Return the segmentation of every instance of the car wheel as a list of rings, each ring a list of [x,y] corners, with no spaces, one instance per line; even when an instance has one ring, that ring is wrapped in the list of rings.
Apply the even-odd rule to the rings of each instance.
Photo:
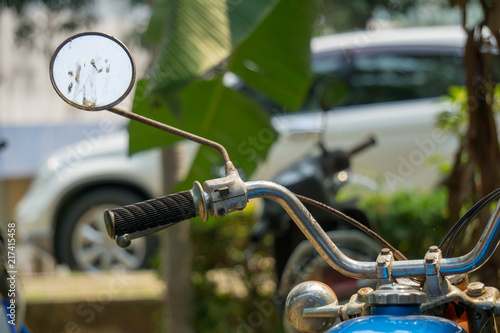
[[[93,271],[115,269],[122,269],[133,270],[145,267],[152,255],[156,246],[156,238],[151,236],[135,239],[130,246],[124,249],[117,246],[114,240],[110,239],[106,231],[103,215],[105,209],[110,209],[144,200],[141,196],[131,191],[118,188],[106,188],[87,192],[77,197],[65,210],[56,229],[55,236],[55,253],[59,262],[67,264],[70,268],[76,270]]]

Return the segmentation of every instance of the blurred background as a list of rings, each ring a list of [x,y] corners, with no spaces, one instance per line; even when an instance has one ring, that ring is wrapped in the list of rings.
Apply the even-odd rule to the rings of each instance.
[[[498,146],[495,122],[485,116],[477,125],[487,127],[493,153],[464,159],[469,136],[467,110],[484,105],[491,116],[498,110],[498,89],[467,91],[466,66],[474,66],[473,61],[464,61],[467,29],[473,29],[497,9],[485,8],[478,1],[416,0],[312,1],[306,4],[292,0],[256,1],[167,1],[113,0],[91,1],[69,0],[0,1],[0,222],[16,224],[16,263],[27,307],[25,320],[33,332],[282,332],[282,303],[278,291],[286,261],[301,241],[280,214],[264,202],[252,203],[247,210],[216,221],[187,223],[136,241],[129,249],[120,249],[106,235],[102,219],[103,210],[192,187],[192,182],[220,176],[221,162],[202,149],[106,112],[83,112],[70,107],[57,96],[49,81],[49,62],[56,47],[69,36],[82,31],[103,31],[126,43],[135,61],[138,81],[133,93],[119,106],[224,143],[244,178],[288,181],[290,173],[309,184],[303,191],[317,193],[308,177],[314,177],[327,202],[369,225],[409,257],[421,258],[430,244],[437,244],[461,210],[485,194],[498,182],[496,174],[488,180],[479,166],[488,156],[496,156],[481,165],[496,166]],[[479,47],[490,65],[482,75],[484,86],[495,87],[500,71],[498,52],[498,29],[488,23]],[[331,173],[320,174],[316,158],[323,152],[347,151],[371,135],[377,144],[346,162],[335,157]],[[498,278],[498,269],[493,265],[491,281]],[[321,266],[320,280],[329,278]],[[301,272],[295,282],[311,276]],[[330,230],[350,229],[336,224]],[[464,182],[449,182],[449,175]]]

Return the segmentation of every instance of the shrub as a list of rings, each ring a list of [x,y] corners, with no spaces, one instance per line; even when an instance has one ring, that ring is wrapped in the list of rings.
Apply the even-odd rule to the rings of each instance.
[[[271,255],[273,239],[271,235],[266,236],[261,243],[258,250],[247,258],[247,252],[252,225],[256,221],[249,206],[245,211],[234,213],[208,224],[193,223],[191,230],[191,239],[193,243],[193,271],[192,280],[194,288],[195,331],[204,333],[217,332],[280,332],[280,310],[274,301],[276,286],[275,280],[274,261]]]
[[[362,208],[368,215],[376,231],[384,238],[409,258],[415,259],[419,259],[423,258],[430,245],[438,245],[446,233],[447,229],[446,206],[447,194],[444,188],[428,193],[418,193],[403,191],[393,194],[379,194],[371,195],[361,200],[360,204]]]

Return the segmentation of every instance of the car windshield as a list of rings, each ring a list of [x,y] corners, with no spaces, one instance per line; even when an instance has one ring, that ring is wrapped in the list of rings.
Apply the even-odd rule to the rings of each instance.
[[[448,92],[448,88],[453,85],[463,85],[463,65],[461,55],[457,53],[422,52],[417,50],[409,51],[377,51],[355,54],[342,53],[325,55],[316,58],[313,63],[313,70],[315,76],[302,110],[314,110],[320,108],[321,90],[328,89],[328,85],[335,85],[338,96],[334,97],[335,106],[360,105],[365,104],[436,97],[444,95]]]
[[[432,98],[443,96],[447,94],[451,86],[463,86],[465,82],[464,76],[463,49],[458,47],[450,47],[422,46],[399,46],[364,49],[331,51],[313,55],[312,64],[313,80],[299,111],[317,111],[323,109],[328,110],[336,107],[362,105],[377,103]],[[266,96],[248,86],[238,78],[238,84],[233,87],[251,98],[273,114],[282,108]],[[491,64],[492,78],[494,82],[499,82],[500,74],[500,58],[497,53],[490,58]]]

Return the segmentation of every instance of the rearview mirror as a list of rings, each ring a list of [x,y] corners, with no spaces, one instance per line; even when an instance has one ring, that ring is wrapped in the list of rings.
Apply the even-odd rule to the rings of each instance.
[[[62,99],[73,107],[89,111],[95,111],[107,109],[118,104],[131,92],[135,79],[135,67],[133,59],[125,45],[112,36],[98,32],[84,32],[73,36],[64,41],[56,50],[50,62],[50,79],[55,90]]]

